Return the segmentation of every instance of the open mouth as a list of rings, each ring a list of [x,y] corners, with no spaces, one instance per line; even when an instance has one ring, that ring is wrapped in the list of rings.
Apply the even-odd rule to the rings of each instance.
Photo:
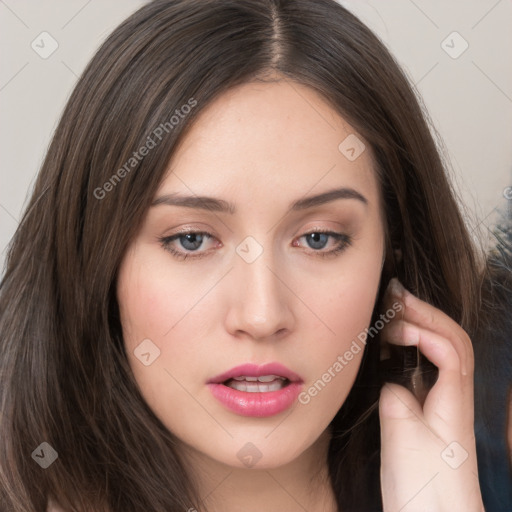
[[[248,363],[237,366],[212,378],[206,383],[213,396],[230,411],[242,416],[255,417],[269,417],[283,412],[293,406],[297,399],[304,383],[300,376],[280,363],[271,362],[259,365],[252,363]]]
[[[255,377],[243,376],[231,378],[223,382],[224,385],[235,390],[250,393],[263,393],[275,391],[279,391],[290,384],[290,380],[284,377],[273,375],[266,375],[264,376]]]

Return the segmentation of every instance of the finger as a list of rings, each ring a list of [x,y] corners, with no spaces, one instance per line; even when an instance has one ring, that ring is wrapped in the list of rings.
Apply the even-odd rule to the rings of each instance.
[[[413,376],[412,385],[418,388],[414,393],[418,398],[425,414],[433,424],[442,429],[447,425],[459,425],[470,420],[472,426],[473,410],[472,406],[473,396],[473,374],[463,375],[459,355],[450,340],[433,332],[401,320],[396,320],[393,325],[389,324],[383,334],[388,343],[401,346],[417,346],[423,355],[439,369],[439,375],[432,389],[425,389],[422,380],[421,375]],[[404,418],[407,412],[396,400],[398,395],[394,397],[386,394],[388,407],[396,411],[401,411]],[[408,401],[403,401],[413,410]],[[399,396],[406,396],[403,391]],[[440,420],[443,425],[438,425]]]
[[[385,419],[421,421],[423,414],[422,408],[413,394],[403,386],[393,383],[385,383],[381,390],[379,402],[379,414],[381,421],[381,429],[384,434],[390,423],[382,421]]]
[[[466,332],[449,316],[437,308],[423,301],[403,288],[395,277],[390,282],[384,298],[384,304],[389,304],[390,301],[399,301],[403,307],[401,318],[412,324],[416,324],[426,328],[450,340],[453,344],[460,358],[463,373],[469,373],[473,371],[474,362],[472,344],[470,339]]]
[[[382,332],[382,339],[391,344],[403,346],[417,346],[424,355],[435,365],[441,370],[446,371],[452,371],[462,374],[461,361],[460,355],[451,341],[443,336],[411,323],[404,320],[395,320],[385,326]]]
[[[462,372],[460,358],[451,341],[433,332],[402,320],[396,320],[393,325],[389,324],[383,333],[384,339],[391,344],[401,346],[417,346],[423,355],[439,369],[439,375],[433,388],[447,400],[456,399],[460,404],[460,396],[470,397],[473,389],[473,376],[472,372],[465,375]],[[421,375],[415,377],[419,378],[418,387],[422,387]]]

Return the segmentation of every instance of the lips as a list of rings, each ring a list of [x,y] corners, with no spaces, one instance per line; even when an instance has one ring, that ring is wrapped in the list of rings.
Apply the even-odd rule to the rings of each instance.
[[[292,382],[303,382],[299,375],[298,375],[280,363],[269,363],[261,365],[257,365],[248,363],[233,368],[221,374],[214,377],[207,382],[210,383],[224,383],[232,379],[238,380],[242,377],[249,377],[253,378],[274,376],[278,378],[280,377]]]
[[[261,365],[247,364],[238,366],[213,378],[206,383],[214,397],[228,409],[238,415],[256,417],[269,417],[283,412],[292,406],[296,402],[304,381],[298,375],[279,363],[270,363]]]

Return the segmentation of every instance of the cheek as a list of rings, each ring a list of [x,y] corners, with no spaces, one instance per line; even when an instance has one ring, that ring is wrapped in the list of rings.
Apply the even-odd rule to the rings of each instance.
[[[306,301],[310,308],[322,322],[324,332],[330,332],[331,336],[327,336],[331,347],[341,349],[368,326],[374,309],[380,283],[382,260],[382,251],[377,247],[372,251],[354,251],[341,261],[337,268],[324,275],[317,275],[316,280],[310,279],[297,281],[297,291]],[[311,291],[312,283],[316,287]]]
[[[195,322],[195,327],[199,327],[199,319],[206,314],[198,300],[205,291],[198,289],[202,283],[191,283],[186,280],[182,273],[176,272],[170,277],[166,254],[149,257],[143,247],[138,247],[125,258],[119,272],[117,291],[125,347],[129,363],[138,386],[145,400],[161,419],[166,420],[174,418],[173,410],[190,410],[193,403],[180,385],[191,372],[192,363],[198,360],[201,350],[195,340],[196,331],[192,332],[190,324],[192,318]],[[176,426],[173,421],[169,426],[174,430],[180,425],[179,420]]]
[[[171,337],[180,330],[182,323],[188,321],[189,312],[202,309],[199,300],[206,290],[204,280],[190,280],[184,272],[169,272],[171,267],[166,253],[155,255],[147,255],[145,249],[141,248],[136,252],[131,253],[120,268],[118,283],[118,298],[124,335],[127,348],[133,349],[144,337],[153,337],[159,341],[167,337]]]
[[[304,347],[305,353],[309,353],[308,362],[314,373],[308,383],[300,400],[305,405],[315,402],[319,411],[334,411],[342,405],[352,386],[358,372],[367,341],[371,343],[371,338],[367,335],[373,312],[380,283],[382,252],[376,250],[374,253],[356,254],[347,259],[337,272],[323,281],[323,293],[309,294],[308,303],[321,321],[313,322],[304,322],[303,329],[308,332],[306,338],[314,341],[315,351]]]
[[[212,279],[191,279],[190,273],[176,270],[176,266],[170,265],[167,253],[158,254],[140,245],[128,255],[120,269],[117,292],[125,349],[136,382],[145,400],[161,419],[169,420],[173,431],[179,431],[181,423],[172,412],[178,410],[192,410],[195,403],[184,390],[183,385],[193,394],[202,390],[206,377],[204,361],[211,361],[212,352],[210,326],[219,322],[218,308],[212,300],[213,294],[207,294],[216,280]],[[200,410],[194,412],[199,416],[205,412]]]

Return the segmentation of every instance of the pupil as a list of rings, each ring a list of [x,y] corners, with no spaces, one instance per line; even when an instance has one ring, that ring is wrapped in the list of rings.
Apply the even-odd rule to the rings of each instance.
[[[326,246],[325,245],[327,242],[327,235],[324,233],[311,233],[308,237],[308,243],[312,248],[317,249],[321,249]]]
[[[187,234],[182,236],[181,241],[182,246],[186,249],[190,250],[194,250],[198,249],[201,245],[202,241],[202,235],[198,234]]]

